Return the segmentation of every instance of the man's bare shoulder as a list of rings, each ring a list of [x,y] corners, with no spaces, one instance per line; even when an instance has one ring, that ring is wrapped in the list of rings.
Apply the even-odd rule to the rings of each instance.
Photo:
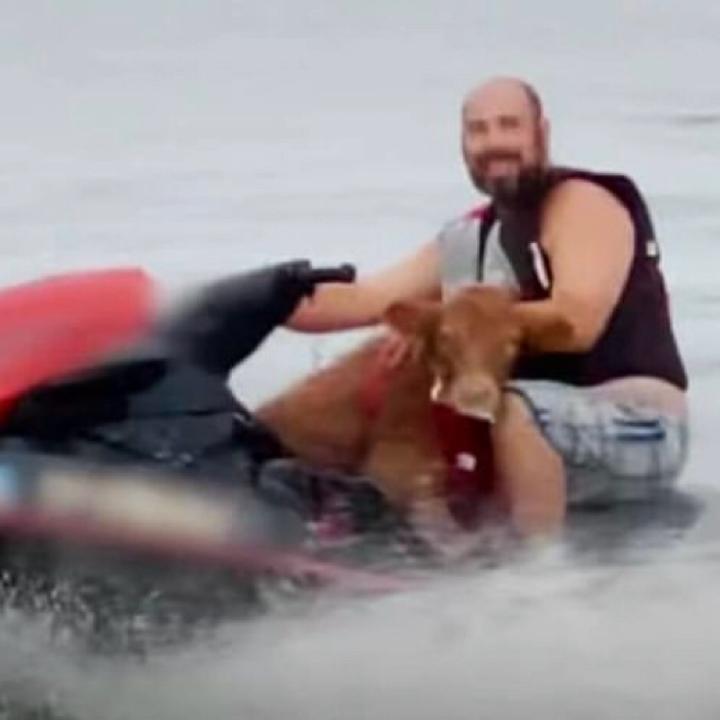
[[[598,212],[613,214],[618,217],[623,216],[630,220],[629,213],[621,201],[611,192],[597,183],[581,178],[570,178],[557,185],[550,193],[546,207],[546,214]]]
[[[543,232],[545,243],[550,247],[554,237],[577,232],[627,236],[632,230],[632,218],[623,203],[608,190],[599,185],[588,180],[572,178],[563,182],[553,189],[543,212]]]

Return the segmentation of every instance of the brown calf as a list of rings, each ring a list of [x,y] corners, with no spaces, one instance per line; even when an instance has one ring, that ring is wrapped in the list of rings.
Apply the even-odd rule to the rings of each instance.
[[[402,302],[391,306],[384,317],[387,323],[409,340],[409,351],[399,366],[389,370],[377,361],[384,338],[375,338],[257,409],[259,418],[277,433],[289,450],[312,465],[368,475],[375,480],[388,498],[400,508],[410,508],[418,499],[441,496],[448,468],[440,448],[433,420],[433,401],[448,405],[460,412],[493,420],[501,410],[502,390],[527,333],[510,292],[499,288],[477,285],[462,290],[444,304],[436,302]],[[383,399],[372,412],[368,409],[367,397],[381,382]]]

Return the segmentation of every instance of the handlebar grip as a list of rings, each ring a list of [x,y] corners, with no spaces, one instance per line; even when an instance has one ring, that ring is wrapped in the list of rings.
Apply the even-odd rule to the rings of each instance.
[[[340,283],[353,283],[356,277],[356,270],[354,266],[349,264],[344,264],[336,267],[309,269],[304,273],[303,280],[314,286],[319,284],[335,282]]]

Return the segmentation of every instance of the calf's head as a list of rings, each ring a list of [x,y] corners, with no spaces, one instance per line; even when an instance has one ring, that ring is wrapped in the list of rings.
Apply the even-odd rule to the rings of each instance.
[[[509,377],[522,345],[525,329],[513,295],[509,290],[491,286],[473,285],[461,290],[445,303],[433,302],[400,302],[390,306],[384,319],[410,341],[411,351],[416,361],[423,363],[432,376],[432,400],[451,406],[460,413],[488,420],[494,419],[500,408],[503,386]]]

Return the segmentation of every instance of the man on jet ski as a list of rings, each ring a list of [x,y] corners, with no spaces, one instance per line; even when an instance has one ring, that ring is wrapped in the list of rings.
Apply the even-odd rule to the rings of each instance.
[[[497,472],[514,524],[524,533],[552,534],[561,529],[569,509],[597,504],[620,505],[630,499],[648,499],[676,482],[686,463],[688,443],[687,375],[676,341],[654,228],[646,202],[633,181],[627,176],[556,166],[550,157],[549,126],[538,92],[518,78],[493,78],[470,91],[463,104],[460,123],[463,158],[471,180],[489,202],[448,223],[434,238],[404,260],[348,287],[328,285],[300,307],[287,324],[291,329],[310,333],[374,326],[392,303],[403,300],[453,296],[460,287],[479,282],[511,288],[521,297],[520,312],[528,321],[559,316],[573,330],[561,339],[538,336],[515,365],[511,382],[506,387],[492,440]],[[398,356],[397,343],[387,355]]]

